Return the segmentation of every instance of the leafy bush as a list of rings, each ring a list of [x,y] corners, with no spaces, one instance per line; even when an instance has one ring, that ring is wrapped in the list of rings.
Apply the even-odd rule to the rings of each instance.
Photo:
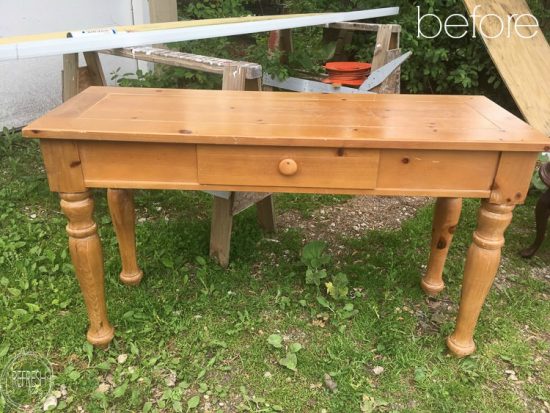
[[[149,72],[144,72],[140,69],[133,73],[128,73],[120,74],[120,68],[111,73],[111,80],[116,81],[121,87],[139,87],[162,88],[188,88],[219,89],[221,86],[221,79],[217,76],[207,73],[185,69],[183,68],[164,65],[158,65],[155,71]]]

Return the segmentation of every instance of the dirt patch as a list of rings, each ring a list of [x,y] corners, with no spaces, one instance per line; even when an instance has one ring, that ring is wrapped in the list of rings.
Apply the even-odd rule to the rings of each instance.
[[[550,281],[550,268],[546,267],[533,267],[531,270],[531,276],[536,279],[543,281]]]
[[[303,233],[305,242],[317,239],[327,242],[330,247],[334,247],[340,238],[361,238],[367,230],[380,229],[395,229],[400,228],[402,222],[415,216],[418,209],[431,202],[431,198],[407,197],[379,197],[357,196],[342,204],[323,207],[313,213],[310,218],[305,218],[296,211],[288,211],[277,217],[277,226],[282,230],[290,228],[300,228]]]

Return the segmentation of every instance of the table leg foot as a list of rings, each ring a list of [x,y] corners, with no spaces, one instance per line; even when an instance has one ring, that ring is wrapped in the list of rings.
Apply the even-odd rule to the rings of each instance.
[[[99,335],[95,332],[88,331],[87,336],[87,341],[94,346],[98,348],[105,349],[107,348],[114,337],[114,329],[111,325],[110,329],[106,329],[103,335]]]
[[[428,281],[424,279],[424,276],[421,281],[421,287],[426,294],[431,297],[433,297],[437,296],[440,292],[444,290],[445,286],[444,282],[441,279],[441,282],[437,283],[431,283]]]
[[[447,346],[450,352],[457,357],[464,357],[470,355],[474,353],[476,348],[474,341],[472,340],[468,343],[457,343],[452,335],[447,338]]]
[[[497,272],[500,261],[501,249],[504,244],[504,233],[512,218],[512,211],[514,206],[491,204],[484,199],[479,212],[477,228],[473,235],[473,241],[468,251],[465,267],[459,310],[455,330],[446,342],[451,352],[458,356],[464,356],[472,353],[475,349],[473,334],[483,305]]]
[[[135,235],[135,211],[133,197],[133,191],[126,189],[108,189],[107,196],[109,208],[118,242],[122,265],[122,270],[120,274],[120,278],[121,282],[127,285],[138,285],[143,277],[143,273],[137,263]]]
[[[421,287],[428,295],[433,296],[441,292],[444,288],[444,283],[442,278],[443,270],[451,242],[460,217],[462,202],[462,198],[438,198],[435,205],[432,230],[431,250],[426,274],[421,278]]]
[[[72,260],[86,306],[89,320],[89,328],[87,334],[87,338],[90,343],[99,347],[107,347],[114,335],[114,329],[108,321],[104,290],[104,278],[103,259],[101,245],[97,231],[97,227],[92,217],[94,204],[89,191],[79,193],[61,193],[61,207],[69,221],[66,228],[69,238],[69,248]]]

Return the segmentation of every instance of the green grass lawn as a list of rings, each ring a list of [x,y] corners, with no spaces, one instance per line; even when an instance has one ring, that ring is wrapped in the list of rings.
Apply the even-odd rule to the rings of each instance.
[[[117,246],[106,205],[105,191],[95,191],[96,211],[105,258],[106,290],[110,319],[117,331],[109,350],[95,350],[85,342],[86,312],[68,255],[64,216],[60,212],[57,195],[49,192],[37,143],[23,140],[17,135],[0,143],[0,369],[19,351],[29,349],[48,358],[55,372],[53,389],[58,397],[57,410],[96,412],[248,411],[323,412],[539,412],[550,407],[550,292],[549,281],[550,245],[545,244],[536,258],[525,261],[517,253],[532,240],[534,223],[532,213],[537,194],[530,195],[526,206],[517,207],[503,253],[503,265],[482,313],[476,335],[479,350],[471,357],[456,359],[446,352],[445,338],[452,330],[457,310],[465,254],[474,228],[478,201],[467,200],[445,270],[446,290],[436,299],[427,299],[418,284],[428,257],[432,203],[396,230],[369,231],[361,238],[340,240],[347,249],[325,266],[329,275],[346,272],[350,288],[346,300],[318,300],[315,286],[306,284],[306,267],[301,263],[302,237],[298,229],[286,229],[264,239],[256,223],[253,207],[235,218],[230,267],[226,270],[207,259],[211,199],[207,194],[192,192],[136,191],[138,258],[146,276],[138,287],[126,287],[117,280],[120,267]],[[346,198],[276,195],[277,211],[296,210],[306,214],[328,202],[344,202]],[[0,401],[0,411],[11,411]]]

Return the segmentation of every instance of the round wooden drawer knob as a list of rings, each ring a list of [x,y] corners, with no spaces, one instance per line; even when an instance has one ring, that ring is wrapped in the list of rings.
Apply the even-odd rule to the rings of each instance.
[[[297,171],[298,170],[298,166],[296,162],[292,159],[283,159],[279,164],[279,169],[280,173],[286,176],[290,176],[294,175]]]

